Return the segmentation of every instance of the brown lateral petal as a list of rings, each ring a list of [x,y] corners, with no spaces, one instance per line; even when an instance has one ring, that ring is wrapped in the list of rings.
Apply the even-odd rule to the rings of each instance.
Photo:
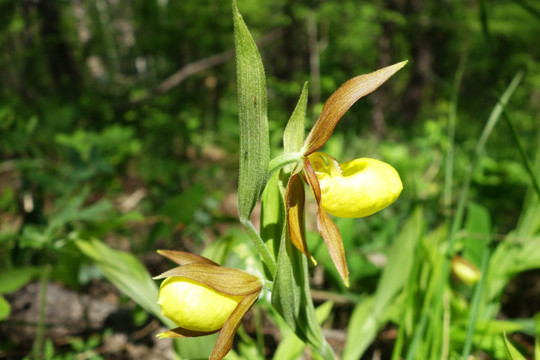
[[[304,156],[308,156],[323,146],[332,134],[338,122],[348,109],[358,100],[362,97],[374,91],[405,65],[408,61],[404,61],[368,74],[358,76],[347,81],[332,94],[323,107],[322,113],[305,140],[303,146],[304,152]]]
[[[309,252],[306,240],[304,226],[304,215],[305,195],[304,186],[298,173],[291,175],[288,183],[286,191],[287,217],[288,225],[288,229],[291,241],[295,247],[307,257],[316,265],[316,262]]]
[[[179,251],[173,250],[157,250],[157,253],[167,258],[180,265],[186,265],[192,263],[204,263],[219,266],[218,264],[208,259],[198,255],[186,252]]]
[[[308,159],[304,160],[304,173],[307,181],[313,192],[318,204],[317,223],[318,229],[325,242],[333,262],[344,282],[347,287],[349,286],[349,274],[347,266],[345,252],[341,236],[339,230],[333,221],[321,206],[321,192],[318,179]]]
[[[231,349],[233,344],[234,336],[240,325],[242,318],[256,301],[258,297],[259,292],[255,292],[250,294],[243,299],[241,301],[225,323],[220,332],[219,336],[209,360],[222,360]]]
[[[219,329],[211,332],[192,331],[192,330],[185,329],[181,327],[177,327],[177,328],[166,331],[159,334],[156,336],[160,339],[169,338],[175,338],[196,337],[209,335],[219,331]]]
[[[201,283],[221,293],[234,296],[243,296],[260,291],[262,286],[260,281],[257,277],[240,270],[231,268],[201,263],[192,263],[169,270],[154,278],[158,279],[175,276],[188,278]]]

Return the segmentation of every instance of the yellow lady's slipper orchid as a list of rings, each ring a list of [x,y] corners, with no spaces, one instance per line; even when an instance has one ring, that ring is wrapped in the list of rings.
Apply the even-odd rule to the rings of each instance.
[[[304,231],[304,207],[305,195],[301,177],[303,177],[315,197],[318,206],[317,217],[317,227],[327,247],[333,262],[345,285],[349,285],[348,271],[343,243],[339,230],[328,214],[340,217],[354,218],[367,216],[381,210],[395,201],[402,191],[402,185],[399,175],[390,165],[377,160],[364,158],[340,164],[331,156],[317,151],[327,142],[342,117],[357,100],[374,91],[404,66],[408,61],[404,61],[367,74],[358,76],[347,81],[335,91],[325,103],[320,116],[309,133],[300,149],[288,149],[294,152],[299,151],[304,158],[303,166],[296,168],[291,175],[287,184],[286,195],[286,212],[288,227],[288,234],[295,247],[315,263],[307,247]]]
[[[221,266],[206,258],[196,255],[179,251],[161,250],[158,253],[181,265],[158,276],[154,279],[165,279],[160,287],[159,298],[158,302],[161,307],[163,315],[175,322],[180,327],[158,334],[158,338],[193,337],[208,335],[219,331],[219,336],[209,360],[220,360],[229,352],[232,347],[234,336],[240,325],[242,318],[255,302],[262,288],[262,283],[257,277],[240,270]]]
[[[222,294],[205,285],[187,278],[177,277],[169,277],[163,281],[160,287],[158,302],[162,309],[162,314],[172,320],[179,326],[186,329],[196,331],[209,332],[219,330],[237,306],[242,297]]]
[[[362,158],[340,164],[331,156],[322,152],[316,152],[308,156],[319,181],[322,201],[321,206],[331,215],[347,218],[355,218],[369,216],[383,209],[394,202],[399,196],[403,187],[398,173],[393,167],[386,163],[378,160],[367,158]]]

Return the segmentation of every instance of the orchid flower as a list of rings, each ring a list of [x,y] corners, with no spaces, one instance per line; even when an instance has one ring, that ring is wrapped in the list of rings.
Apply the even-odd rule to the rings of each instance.
[[[289,236],[294,246],[316,264],[307,247],[304,231],[304,211],[305,195],[302,177],[310,188],[318,205],[317,220],[317,227],[329,251],[331,257],[346,286],[349,286],[348,271],[342,239],[338,228],[328,214],[352,218],[367,216],[381,210],[395,201],[401,193],[402,185],[399,175],[391,165],[374,159],[363,158],[340,164],[330,155],[317,151],[327,142],[342,116],[358,99],[372,92],[405,65],[405,61],[368,74],[356,77],[343,84],[326,102],[319,118],[306,138],[300,151],[304,162],[294,170],[288,182],[285,196]]]
[[[185,252],[168,250],[161,250],[157,252],[180,265],[154,278],[161,279],[165,278],[160,287],[158,302],[164,315],[177,324],[177,328],[159,334],[158,338],[194,337],[203,336],[219,332],[218,339],[209,360],[221,360],[232,348],[234,336],[240,325],[242,318],[256,301],[262,288],[260,279],[241,270],[221,266],[210,260],[200,256]]]

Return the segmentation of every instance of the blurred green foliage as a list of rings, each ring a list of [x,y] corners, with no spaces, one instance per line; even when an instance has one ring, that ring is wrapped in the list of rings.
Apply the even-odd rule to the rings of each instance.
[[[238,160],[238,134],[231,8],[229,1],[24,1],[0,0],[0,163],[0,294],[11,293],[41,274],[36,269],[50,268],[47,277],[78,290],[91,280],[88,261],[74,241],[81,239],[101,239],[114,248],[121,248],[141,258],[161,247],[220,254],[223,259],[240,236],[236,231],[236,192]],[[393,165],[401,175],[405,188],[399,201],[387,210],[361,221],[339,220],[351,270],[351,290],[343,289],[316,232],[307,234],[310,247],[324,269],[324,278],[316,287],[352,298],[355,305],[360,297],[368,299],[353,312],[351,329],[360,331],[353,319],[365,319],[374,302],[383,299],[373,316],[378,325],[389,319],[400,320],[394,309],[382,306],[405,286],[405,279],[390,281],[385,261],[396,257],[395,239],[405,238],[407,250],[435,262],[444,243],[447,226],[481,132],[493,107],[516,72],[523,69],[527,73],[507,107],[526,153],[532,160],[539,143],[540,97],[540,7],[531,0],[430,1],[424,0],[360,2],[353,0],[252,1],[238,0],[238,5],[259,47],[268,79],[269,119],[272,155],[279,154],[283,129],[306,80],[310,82],[309,120],[315,120],[325,99],[346,79],[408,58],[409,64],[398,77],[356,105],[344,116],[325,149],[343,161],[362,156],[377,157]],[[501,260],[488,266],[502,273],[483,304],[493,310],[481,313],[495,316],[500,307],[500,293],[514,275],[537,266],[536,257],[528,262],[519,257],[532,248],[505,242],[516,229],[523,229],[523,213],[535,214],[534,192],[525,193],[531,181],[505,124],[501,121],[492,133],[472,175],[469,209],[458,249],[478,266],[482,265],[480,252],[486,245],[474,233],[487,231],[497,242],[489,241],[492,257]],[[397,295],[397,308],[403,303],[421,308],[421,297],[431,286],[426,274],[434,263],[405,265],[418,284]],[[445,169],[450,145],[453,164],[450,210],[445,206]],[[419,313],[405,312],[403,339],[412,340]],[[72,340],[73,351],[92,352],[100,340]],[[457,97],[453,100],[454,78],[462,62],[464,70]],[[453,106],[456,110],[455,141],[449,136],[448,120]],[[538,228],[533,224],[521,238],[538,242]],[[502,266],[506,250],[524,266]],[[0,296],[0,320],[9,316],[9,304]],[[497,338],[497,351],[511,348],[506,337]],[[426,229],[423,239],[413,238],[411,227]],[[466,321],[459,326],[458,342],[466,338]],[[56,358],[50,342],[43,343],[49,358]],[[360,351],[349,343],[347,355]],[[490,351],[477,340],[475,347]],[[365,331],[376,335],[379,326]],[[471,291],[462,289],[468,302]],[[334,324],[347,326],[334,317]]]

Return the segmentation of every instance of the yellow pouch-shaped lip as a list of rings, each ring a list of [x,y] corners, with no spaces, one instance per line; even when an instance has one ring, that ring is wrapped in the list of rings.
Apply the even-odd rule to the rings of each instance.
[[[218,330],[222,327],[244,296],[235,296],[222,294],[203,284],[187,278],[173,276],[165,279],[160,286],[159,299],[158,303],[161,307],[163,315],[174,321],[177,325],[185,329],[195,331],[210,332]]]
[[[321,190],[322,206],[331,215],[347,218],[355,218],[369,216],[383,209],[394,202],[399,196],[403,187],[398,173],[391,165],[378,160],[367,158],[362,158],[340,164],[330,155],[320,152],[315,152],[309,156],[309,160],[315,170]]]

